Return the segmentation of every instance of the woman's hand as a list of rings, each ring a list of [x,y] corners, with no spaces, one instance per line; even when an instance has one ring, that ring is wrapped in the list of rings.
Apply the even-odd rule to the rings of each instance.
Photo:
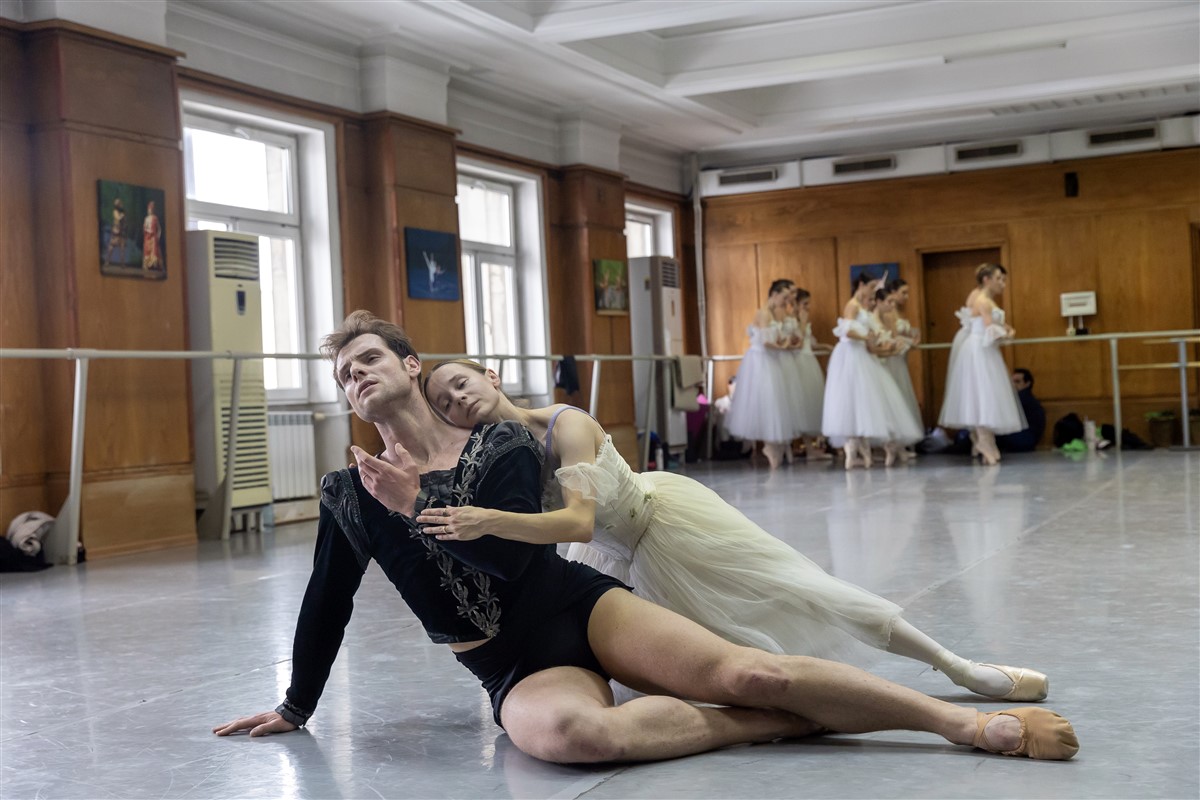
[[[458,507],[426,508],[416,519],[417,523],[425,526],[423,533],[434,535],[436,539],[446,541],[468,541],[477,539],[487,534],[495,527],[490,510],[471,506]]]

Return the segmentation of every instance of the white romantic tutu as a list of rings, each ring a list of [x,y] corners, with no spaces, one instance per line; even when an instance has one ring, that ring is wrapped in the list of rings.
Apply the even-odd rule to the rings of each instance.
[[[847,438],[866,438],[876,445],[891,441],[907,444],[921,440],[923,429],[918,419],[913,418],[898,387],[878,358],[869,352],[864,341],[849,338],[847,334],[852,328],[865,336],[867,331],[866,312],[861,312],[858,321],[841,319],[834,332],[840,339],[829,360],[822,424],[822,431],[834,447],[841,447]]]
[[[825,388],[825,378],[820,365],[812,350],[811,323],[806,330],[805,342],[802,348],[791,353],[799,376],[800,392],[800,401],[796,415],[797,433],[815,437],[821,433]]]
[[[897,386],[910,415],[917,421],[919,425],[923,425],[920,408],[912,381],[907,361],[907,351],[885,358],[882,363]]]
[[[751,345],[742,360],[737,373],[736,388],[726,420],[726,428],[732,436],[743,440],[782,443],[790,442],[795,436],[790,401],[791,395],[782,365],[781,350],[766,350],[762,343],[767,340],[776,341],[778,334],[778,324],[766,329],[753,326],[749,329]]]
[[[939,425],[954,428],[984,427],[997,434],[1015,433],[1029,427],[1012,383],[1008,368],[996,344],[1005,335],[1003,311],[997,308],[993,313],[994,325],[985,328],[982,317],[973,317],[967,333],[953,354],[949,366],[944,400],[939,419]]]
[[[568,558],[586,563],[631,585],[639,595],[692,620],[729,641],[777,653],[833,658],[855,651],[855,639],[878,648],[886,647],[900,606],[828,574],[815,563],[757,526],[713,491],[691,479],[669,472],[633,473],[607,438],[594,464],[578,464],[555,471],[559,483],[597,501],[596,532],[591,544],[571,544]]]

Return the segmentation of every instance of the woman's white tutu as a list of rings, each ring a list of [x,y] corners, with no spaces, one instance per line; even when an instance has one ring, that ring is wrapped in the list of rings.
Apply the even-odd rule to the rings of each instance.
[[[854,639],[881,649],[887,646],[894,622],[902,612],[898,605],[828,574],[814,562],[757,526],[713,491],[691,479],[669,472],[632,473],[607,439],[594,465],[584,464],[557,470],[560,483],[597,500],[597,532],[591,544],[572,544],[568,556],[629,583],[639,595],[695,621],[728,641],[777,653],[835,658],[855,651]]]
[[[822,431],[834,447],[841,447],[847,438],[866,438],[876,445],[892,441],[907,444],[921,440],[923,429],[918,419],[913,418],[898,387],[878,358],[868,352],[865,341],[848,338],[847,333],[854,328],[861,336],[868,332],[867,312],[861,312],[856,321],[841,319],[834,332],[840,339],[830,357],[824,401]]]
[[[947,379],[945,397],[938,425],[955,428],[984,427],[997,434],[1020,432],[1028,426],[1007,366],[996,344],[1005,335],[1003,310],[996,309],[992,311],[993,325],[986,328],[981,317],[973,317],[967,334],[950,363]]]
[[[742,360],[737,373],[736,387],[726,421],[726,428],[732,436],[743,440],[782,443],[790,442],[795,436],[790,400],[792,396],[784,371],[781,355],[784,351],[765,349],[764,343],[778,341],[780,325],[774,322],[769,328],[750,327],[748,332],[752,343]]]
[[[818,436],[821,432],[825,387],[825,378],[820,365],[812,350],[811,325],[808,323],[803,347],[791,352],[799,378],[800,400],[796,413],[797,433],[810,436]]]
[[[904,401],[905,406],[912,417],[921,425],[921,412],[912,381],[907,361],[907,351],[885,358],[882,363],[897,386]]]

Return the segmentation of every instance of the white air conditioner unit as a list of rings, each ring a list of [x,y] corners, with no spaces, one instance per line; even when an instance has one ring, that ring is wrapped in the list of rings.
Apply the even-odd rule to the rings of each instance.
[[[673,258],[654,256],[629,259],[631,350],[633,355],[664,355],[675,356],[684,354],[683,307],[679,263]],[[654,430],[671,453],[682,453],[687,445],[686,412],[671,410],[672,371],[669,364],[663,361],[655,389],[656,401],[649,420],[645,419],[649,387],[650,362],[634,362],[634,388],[636,423],[639,431]]]
[[[806,159],[801,162],[803,185],[808,186],[835,184],[932,174],[946,173],[946,154],[944,146],[936,146],[902,150],[884,154]]]
[[[259,279],[259,236],[221,231],[187,231],[189,318],[191,349],[201,351],[262,352],[262,300]],[[234,365],[232,360],[193,360],[192,383],[195,453],[195,481],[198,506],[206,507],[224,479]],[[272,501],[268,452],[267,405],[262,360],[242,361],[239,401],[237,446],[234,455],[231,509],[267,506]]]
[[[751,193],[801,187],[800,163],[796,160],[781,163],[735,168],[702,170],[699,174],[700,192],[702,197]]]
[[[969,142],[947,145],[946,160],[950,172],[956,172],[1028,164],[1050,162],[1050,138],[1044,134],[997,141]]]

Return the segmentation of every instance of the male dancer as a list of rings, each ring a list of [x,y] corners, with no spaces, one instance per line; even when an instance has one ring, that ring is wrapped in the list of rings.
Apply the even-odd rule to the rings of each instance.
[[[806,657],[780,656],[730,644],[692,622],[637,597],[616,580],[558,557],[552,545],[535,545],[487,536],[467,542],[440,542],[413,522],[419,510],[438,505],[474,505],[527,513],[540,512],[540,449],[528,432],[510,421],[466,431],[443,423],[428,409],[419,387],[421,364],[410,341],[400,328],[359,311],[326,339],[323,350],[335,363],[335,375],[355,413],[376,426],[387,448],[379,459],[354,448],[358,467],[325,476],[314,570],[302,605],[294,643],[292,684],[279,708],[214,727],[218,736],[249,729],[251,736],[295,730],[311,716],[337,653],[368,559],[376,559],[435,642],[448,644],[460,662],[478,676],[491,697],[495,718],[522,751],[555,762],[645,761],[677,757],[729,745],[808,735],[820,728],[846,733],[899,729],[933,732],[949,741],[1009,755],[1069,760],[1079,748],[1068,721],[1044,708],[1024,708],[984,714],[937,700],[844,664]],[[611,677],[648,695],[615,707],[607,681]],[[697,708],[680,698],[723,706]]]

